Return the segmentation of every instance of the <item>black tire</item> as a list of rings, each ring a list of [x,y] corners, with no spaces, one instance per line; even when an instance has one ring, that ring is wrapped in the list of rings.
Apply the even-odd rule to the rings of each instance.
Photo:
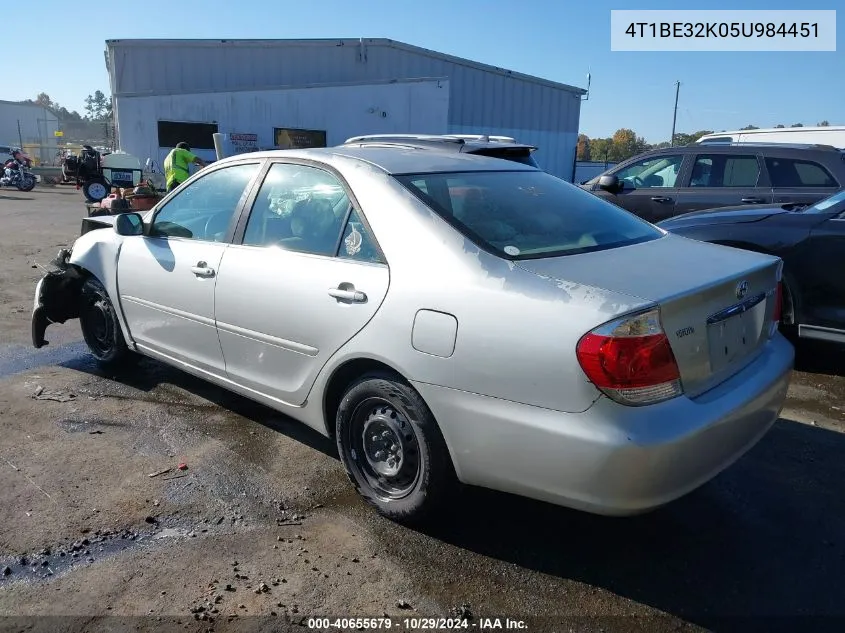
[[[109,187],[102,178],[93,178],[84,182],[82,188],[83,195],[90,202],[99,202],[109,195]],[[97,197],[100,193],[104,194],[100,197]]]
[[[91,353],[102,367],[109,369],[117,369],[137,360],[137,355],[127,346],[113,305],[104,286],[95,278],[91,277],[84,282],[80,294],[80,321],[83,337]]]
[[[18,189],[23,192],[28,192],[34,189],[36,185],[36,180],[35,175],[27,174],[22,176]]]
[[[401,378],[388,372],[377,372],[363,376],[349,386],[339,405],[336,421],[336,438],[337,448],[350,480],[361,495],[383,515],[392,520],[406,524],[420,524],[436,516],[456,491],[458,482],[445,441],[431,412],[419,394]]]

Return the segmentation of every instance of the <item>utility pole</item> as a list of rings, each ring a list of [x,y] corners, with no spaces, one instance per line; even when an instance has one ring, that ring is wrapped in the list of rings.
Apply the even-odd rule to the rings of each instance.
[[[680,81],[675,82],[676,87],[675,102],[674,108],[672,129],[672,133],[670,141],[670,146],[674,147],[674,142],[676,126],[677,113],[679,93]]]

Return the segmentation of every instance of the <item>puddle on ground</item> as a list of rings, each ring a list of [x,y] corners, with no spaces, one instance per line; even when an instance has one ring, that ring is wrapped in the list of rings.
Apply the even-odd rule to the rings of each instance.
[[[0,588],[16,582],[34,582],[43,581],[73,570],[87,567],[130,550],[152,545],[156,540],[181,538],[188,539],[220,531],[207,522],[193,528],[174,526],[166,527],[162,526],[168,519],[161,519],[162,523],[156,523],[148,530],[139,532],[127,530],[119,531],[97,531],[72,542],[66,542],[51,548],[46,548],[37,553],[23,554],[13,558],[0,558]]]
[[[20,345],[0,345],[0,379],[41,367],[73,362],[79,362],[90,356],[83,341],[54,347],[47,346],[41,349]]]

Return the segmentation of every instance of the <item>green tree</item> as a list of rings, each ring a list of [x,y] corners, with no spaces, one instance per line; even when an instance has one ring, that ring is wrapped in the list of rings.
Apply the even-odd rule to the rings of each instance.
[[[591,160],[596,161],[607,162],[613,160],[610,158],[611,140],[607,138],[590,139],[590,150]]]
[[[741,130],[750,130],[759,129],[759,127],[750,124],[746,126],[741,128],[739,129]]]
[[[827,120],[823,120],[816,125],[819,127],[826,127],[830,126],[830,124]]]
[[[774,127],[777,129],[781,129],[785,128],[785,125],[781,124],[778,124]]]
[[[91,121],[103,121],[110,117],[112,105],[111,98],[106,98],[105,94],[97,89],[93,95],[88,95],[85,100],[85,110],[87,114],[86,118]]]
[[[591,145],[589,137],[584,134],[579,134],[577,144],[576,159],[582,161],[591,161]]]
[[[800,127],[804,127],[802,123],[796,123],[792,125],[789,127],[795,128]]]

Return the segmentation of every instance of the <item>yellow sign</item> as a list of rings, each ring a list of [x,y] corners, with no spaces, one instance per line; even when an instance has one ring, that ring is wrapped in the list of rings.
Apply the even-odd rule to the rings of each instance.
[[[59,130],[55,130],[57,131],[54,131],[54,136],[57,137],[63,137],[63,131]]]

